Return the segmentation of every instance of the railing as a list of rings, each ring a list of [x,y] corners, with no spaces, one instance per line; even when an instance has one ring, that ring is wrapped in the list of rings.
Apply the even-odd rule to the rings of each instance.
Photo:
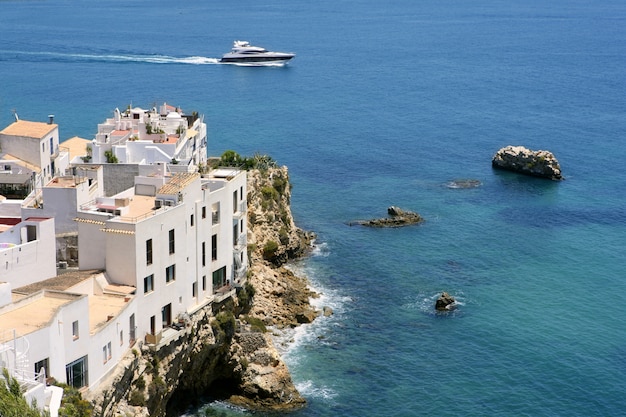
[[[233,266],[233,277],[236,285],[237,284],[241,284],[246,275],[247,271],[247,266],[243,265],[238,268],[234,265]]]
[[[29,345],[28,339],[23,336],[18,335],[15,330],[5,331],[0,334],[0,362],[4,362],[5,366],[13,377],[19,382],[21,387],[25,389],[35,384],[41,383],[45,383],[46,375],[44,368],[38,374],[30,370],[30,365],[28,357]]]
[[[240,252],[246,249],[247,247],[247,234],[245,233],[241,233],[234,243],[234,248],[233,248],[236,252]]]

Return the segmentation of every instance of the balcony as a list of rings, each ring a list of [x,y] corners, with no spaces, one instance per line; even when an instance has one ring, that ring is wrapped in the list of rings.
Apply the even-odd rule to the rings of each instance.
[[[235,240],[233,249],[236,254],[240,253],[245,250],[247,249],[247,234],[245,233],[241,233],[238,238]]]
[[[223,286],[214,290],[214,298],[213,302],[218,304],[227,299],[236,295],[236,289],[229,284],[227,284]]]
[[[247,201],[245,200],[243,201],[242,201],[237,205],[236,210],[233,214],[233,218],[238,219],[242,219],[240,218],[244,217],[247,212]]]

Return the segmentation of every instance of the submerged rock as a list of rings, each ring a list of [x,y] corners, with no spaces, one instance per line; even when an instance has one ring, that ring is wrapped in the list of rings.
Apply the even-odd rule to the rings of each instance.
[[[446,185],[446,187],[453,189],[461,189],[474,188],[478,187],[482,185],[481,181],[474,179],[458,179],[450,181]]]
[[[551,152],[542,150],[534,151],[521,146],[507,146],[497,151],[492,160],[492,167],[507,170],[527,175],[555,180],[559,180],[563,179],[559,163]]]
[[[425,219],[415,212],[406,211],[394,206],[390,206],[387,210],[390,217],[370,220],[360,220],[349,223],[350,225],[355,224],[371,227],[398,227],[421,223]]]
[[[439,311],[445,311],[453,309],[456,307],[456,302],[455,298],[451,296],[446,292],[442,292],[442,293],[438,299],[436,300],[435,309]]]

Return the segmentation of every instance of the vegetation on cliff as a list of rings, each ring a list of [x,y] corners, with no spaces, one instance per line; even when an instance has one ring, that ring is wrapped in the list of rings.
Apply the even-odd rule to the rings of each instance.
[[[23,397],[21,388],[19,383],[15,378],[11,377],[6,369],[2,369],[2,375],[0,375],[0,416],[5,417],[38,417],[47,416],[50,414],[41,412],[35,405],[28,404],[25,398]]]

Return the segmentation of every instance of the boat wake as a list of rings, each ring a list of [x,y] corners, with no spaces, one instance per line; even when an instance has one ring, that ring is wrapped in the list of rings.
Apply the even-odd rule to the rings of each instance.
[[[69,53],[45,52],[34,52],[16,51],[0,50],[0,61],[20,60],[31,62],[41,61],[48,62],[87,62],[134,63],[169,64],[204,65],[220,64],[219,59],[200,56],[178,57],[163,55],[120,54],[91,54]]]

